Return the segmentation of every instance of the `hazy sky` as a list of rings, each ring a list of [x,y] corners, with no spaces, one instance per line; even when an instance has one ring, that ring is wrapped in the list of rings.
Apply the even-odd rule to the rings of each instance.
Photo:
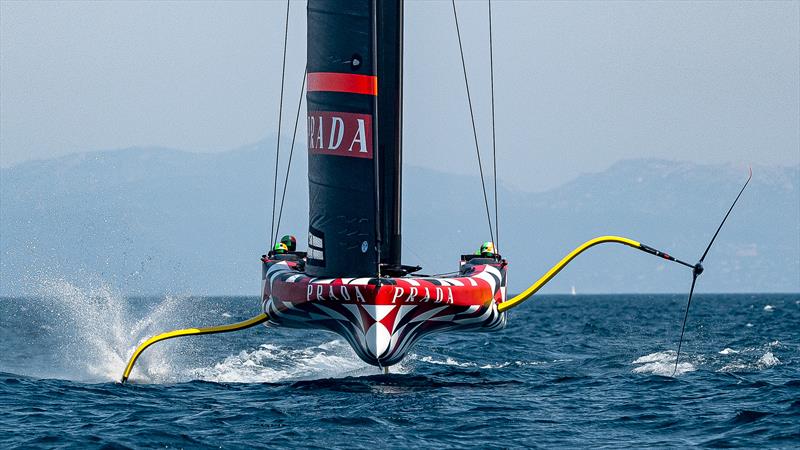
[[[550,187],[583,172],[601,170],[623,157],[656,157],[704,162],[795,164],[800,163],[800,2],[519,2],[493,1],[498,155],[500,178],[521,188],[536,189]],[[285,2],[16,2],[0,1],[0,163],[3,167],[27,160],[80,151],[151,145],[198,151],[223,151],[262,139],[276,131]],[[468,174],[477,169],[450,1],[406,1],[405,159],[409,164]],[[488,158],[490,138],[486,2],[461,0],[458,5],[482,148]],[[305,2],[292,2],[285,114],[293,118],[305,59]]]

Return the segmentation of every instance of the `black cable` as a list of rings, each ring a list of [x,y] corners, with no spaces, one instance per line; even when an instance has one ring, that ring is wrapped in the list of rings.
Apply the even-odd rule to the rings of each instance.
[[[451,272],[441,273],[430,275],[430,277],[439,277],[455,275],[461,273],[458,271],[453,271]],[[417,276],[422,276],[420,275],[414,275]]]
[[[717,229],[701,257],[699,261],[693,267],[693,279],[688,298],[686,310],[684,318],[678,347],[673,375],[677,372],[680,353],[690,306],[696,282],[699,275],[703,273],[704,269],[702,264],[710,249],[727,219],[744,191],[748,185],[752,178],[752,168],[750,168],[748,177]],[[685,265],[689,264],[678,261]]]
[[[486,190],[478,141],[470,93],[466,68],[457,15],[455,0],[452,0],[452,5],[457,33],[463,71],[464,75],[466,90],[467,94],[473,133],[475,144],[477,160],[478,160],[479,168],[484,199],[491,240],[494,242],[494,235],[491,221],[491,217]]]
[[[693,279],[691,285],[684,317],[681,332],[679,343],[676,355],[676,359],[675,364],[673,371],[672,376],[675,376],[678,368],[678,364],[686,325],[689,311],[697,279],[699,275],[698,271],[693,271]]]
[[[493,50],[492,27],[492,15],[491,0],[488,0],[489,37],[490,69],[491,103],[492,143],[493,165],[494,193],[495,219],[495,224],[496,240],[494,243],[495,247],[495,251],[499,253],[499,229],[498,206],[497,175],[496,146],[495,117],[494,73],[493,68]]]
[[[280,225],[285,198],[290,170],[292,162],[296,139],[296,135],[302,103],[304,97],[303,93],[304,93],[307,74],[307,68],[304,72],[301,88],[300,97],[298,104],[295,123],[293,132],[293,136],[290,151],[281,200],[277,223],[275,230],[275,234],[276,240],[279,233],[279,229]]]
[[[728,217],[752,178],[752,168],[749,168],[749,174],[748,179],[739,192],[733,203],[730,207],[716,231],[700,259],[698,264],[701,264],[704,260],[719,233]]]
[[[276,202],[277,190],[278,170],[280,149],[282,121],[282,106],[284,90],[285,74],[286,59],[288,36],[288,25],[289,19],[290,1],[287,0],[284,42],[282,69],[280,97],[279,104],[279,116],[276,149],[275,171],[273,189],[272,213],[271,217],[270,234],[270,251],[275,244],[276,237],[274,235]]]

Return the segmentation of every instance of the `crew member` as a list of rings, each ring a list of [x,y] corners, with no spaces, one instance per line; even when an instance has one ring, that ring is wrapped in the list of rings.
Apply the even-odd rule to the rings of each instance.
[[[495,255],[495,251],[493,242],[489,241],[483,243],[480,249],[480,255],[484,257],[494,257]]]
[[[280,243],[283,243],[286,247],[288,252],[295,252],[296,250],[296,240],[295,236],[291,235],[285,235],[281,238]]]
[[[274,248],[274,254],[285,254],[289,252],[287,245],[282,242],[277,242]]]

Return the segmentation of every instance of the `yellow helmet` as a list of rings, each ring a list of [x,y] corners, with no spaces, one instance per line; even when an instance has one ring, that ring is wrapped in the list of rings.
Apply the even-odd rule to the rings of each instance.
[[[288,251],[288,247],[282,242],[277,242],[279,243],[275,244],[274,251],[276,254],[280,254],[287,253]]]
[[[285,244],[287,246],[287,250],[290,251],[295,251],[296,249],[296,240],[295,236],[291,235],[285,235],[281,238],[280,242]]]
[[[493,242],[489,241],[483,243],[481,247],[480,252],[482,255],[487,254],[493,255],[495,252]]]

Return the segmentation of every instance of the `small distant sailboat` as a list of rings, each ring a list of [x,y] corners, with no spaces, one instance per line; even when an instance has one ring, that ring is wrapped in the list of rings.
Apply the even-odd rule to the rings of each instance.
[[[575,296],[576,294],[576,289],[574,285],[572,285],[571,288],[571,295]]]
[[[276,326],[329,330],[345,338],[362,361],[385,369],[400,362],[417,341],[433,333],[474,330],[493,331],[506,327],[506,312],[531,297],[581,252],[601,243],[619,243],[686,266],[694,270],[689,302],[711,242],[699,262],[692,265],[634,240],[616,236],[603,236],[590,240],[573,250],[521,294],[507,298],[507,272],[509,263],[496,249],[490,253],[461,255],[458,271],[446,276],[419,275],[420,267],[401,264],[401,213],[403,50],[403,0],[308,0],[308,53],[306,76],[308,135],[309,224],[307,252],[271,253],[262,257],[261,314],[237,324],[171,331],[146,340],[134,351],[121,379],[126,382],[139,355],[152,344],[175,337],[236,331],[266,322]],[[481,177],[490,235],[494,235],[484,186]],[[458,31],[455,1],[452,8]],[[491,31],[491,5],[489,1],[489,22]]]

